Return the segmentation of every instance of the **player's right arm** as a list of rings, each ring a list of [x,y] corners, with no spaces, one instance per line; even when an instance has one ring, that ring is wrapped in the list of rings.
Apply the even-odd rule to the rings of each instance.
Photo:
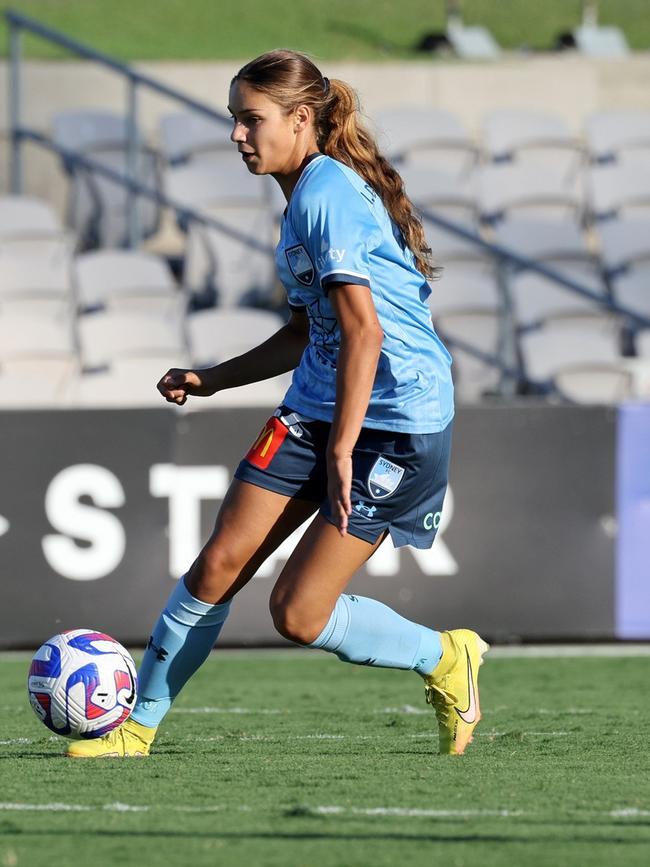
[[[210,396],[219,391],[265,380],[294,369],[298,365],[309,340],[309,323],[305,309],[292,309],[289,321],[271,337],[263,343],[241,355],[210,368],[202,369],[170,369],[157,384],[158,390],[168,402],[183,405],[189,396]]]

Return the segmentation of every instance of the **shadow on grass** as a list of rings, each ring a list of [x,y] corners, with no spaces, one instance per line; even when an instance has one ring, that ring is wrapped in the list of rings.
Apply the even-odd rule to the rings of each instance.
[[[535,845],[561,842],[565,844],[597,844],[639,846],[648,846],[648,839],[630,839],[619,834],[605,837],[587,834],[564,836],[545,834],[518,836],[505,834],[473,833],[460,834],[428,833],[417,834],[405,833],[387,833],[293,832],[219,832],[168,830],[130,830],[126,831],[101,829],[72,831],[68,829],[56,830],[26,830],[7,824],[3,828],[0,824],[0,838],[17,837],[27,838],[32,837],[73,837],[143,839],[151,838],[226,841],[262,840],[273,841],[364,841],[448,843],[492,843],[524,845]]]
[[[350,38],[369,47],[374,50],[379,51],[387,55],[398,57],[412,57],[415,53],[410,47],[396,42],[366,26],[356,24],[346,21],[332,21],[325,28],[332,33]]]

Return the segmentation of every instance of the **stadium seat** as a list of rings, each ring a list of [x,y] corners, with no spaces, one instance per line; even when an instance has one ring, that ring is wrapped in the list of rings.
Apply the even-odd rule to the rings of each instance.
[[[10,240],[0,240],[0,313],[22,313],[26,316],[68,318],[73,310],[71,239],[64,234],[37,239],[27,236]]]
[[[77,303],[81,310],[105,307],[115,310],[124,309],[143,312],[150,310],[154,313],[178,313],[184,299],[166,262],[160,257],[140,251],[106,250],[82,254],[75,259],[74,268]]]
[[[378,112],[374,119],[381,148],[392,162],[423,164],[440,172],[460,177],[470,171],[477,161],[478,150],[458,117],[450,112],[438,109],[402,106]]]
[[[27,238],[36,239],[58,237],[64,234],[64,227],[51,205],[41,199],[35,197],[18,195],[5,195],[0,197],[0,242],[16,239]]]
[[[462,403],[471,403],[479,401],[486,393],[492,393],[497,390],[501,379],[501,371],[498,366],[489,364],[465,351],[452,342],[457,339],[479,350],[496,358],[500,357],[501,318],[498,313],[486,311],[468,311],[443,314],[434,316],[434,325],[442,340],[448,342],[453,358],[452,372],[457,400]]]
[[[229,205],[203,207],[200,213],[217,221],[220,228],[193,222],[188,233],[183,281],[189,295],[215,297],[219,306],[232,307],[245,305],[260,306],[273,303],[276,281],[274,254],[274,224],[270,208],[259,205]],[[260,249],[252,244],[263,245],[265,249]]]
[[[11,407],[58,407],[64,399],[66,388],[78,365],[71,320],[59,321],[51,317],[23,314],[5,313],[0,314],[0,382],[6,386],[6,393],[11,395]]]
[[[616,216],[650,218],[650,174],[641,170],[633,163],[623,162],[616,164],[590,167],[587,172],[588,205],[593,220],[600,220]]]
[[[465,312],[485,312],[496,313],[504,307],[493,264],[477,264],[469,262],[452,262],[445,265],[440,278],[431,282],[432,292],[427,302],[435,321],[441,315]]]
[[[540,219],[517,217],[511,217],[503,220],[493,227],[493,238],[496,243],[524,257],[532,259],[547,257],[571,257],[575,259],[593,259],[581,228],[574,220],[562,219]]]
[[[79,236],[79,246],[81,250],[128,246],[131,220],[130,195],[125,186],[89,169],[77,166],[71,176],[67,212],[68,223]],[[126,146],[118,143],[114,145],[94,146],[84,151],[83,155],[122,176],[128,176],[128,156]],[[146,188],[155,191],[160,191],[159,155],[153,150],[143,146],[137,150],[137,182]],[[153,235],[159,229],[161,210],[157,202],[144,196],[137,196],[137,221],[139,236],[144,239]]]
[[[145,407],[158,408],[171,407],[157,390],[156,385],[169,368],[174,366],[189,367],[189,359],[182,354],[172,355],[161,355],[115,358],[104,369],[89,371],[83,370],[69,380],[65,392],[65,400],[69,405],[86,408],[135,407]]]
[[[619,27],[602,27],[584,24],[573,31],[573,35],[576,47],[584,55],[597,58],[626,57],[631,53],[625,36]]]
[[[583,208],[582,192],[577,178],[569,179],[564,172],[548,166],[528,164],[490,164],[477,169],[477,196],[481,218],[491,223],[510,216],[549,219],[571,219],[580,225]]]
[[[187,331],[192,362],[195,366],[204,367],[213,365],[241,354],[268,339],[280,329],[285,323],[282,317],[270,311],[249,309],[212,309],[193,312],[187,319]]]
[[[591,365],[606,365],[618,363],[620,359],[620,319],[610,315],[567,315],[545,319],[540,328],[520,335],[519,343],[526,377],[532,382],[543,383],[552,382],[556,372],[569,367]]]
[[[516,324],[520,328],[530,327],[549,317],[587,313],[597,314],[604,309],[597,301],[581,295],[536,272],[530,271],[520,271],[508,275],[507,284],[514,311]],[[593,292],[604,301],[607,297],[606,289],[602,280],[597,263],[588,261],[578,261],[553,257],[543,258],[539,257],[539,262],[573,280],[580,285]]]
[[[234,151],[234,144],[229,140],[233,125],[229,122],[222,123],[207,116],[193,111],[180,111],[163,115],[159,121],[159,139],[162,154],[166,161],[172,165],[185,162],[199,154],[207,154],[223,151]]]
[[[636,397],[634,375],[627,368],[625,361],[616,362],[598,364],[570,365],[556,369],[554,373],[554,384],[560,394],[572,402],[583,404],[613,405]]]
[[[597,223],[594,228],[599,242],[600,256],[606,272],[612,275],[628,266],[637,262],[650,261],[650,214],[646,217],[622,217]]]
[[[482,144],[487,156],[494,162],[504,161],[541,163],[568,175],[575,174],[581,167],[584,157],[584,149],[580,141],[571,134],[562,116],[547,112],[527,110],[500,109],[487,113],[482,119]]]
[[[406,193],[418,209],[435,211],[452,220],[470,225],[475,224],[477,215],[477,204],[472,178],[462,178],[424,166],[407,164],[400,168],[400,174],[404,183]]]
[[[644,263],[629,266],[627,270],[613,278],[611,282],[613,295],[615,301],[649,319],[650,319],[650,259]],[[633,322],[632,324],[633,330],[637,327]]]
[[[109,367],[117,360],[130,358],[155,359],[168,368],[174,366],[183,366],[188,357],[182,317],[157,315],[141,312],[107,311],[83,315],[78,318],[78,327],[82,362],[85,370]]]
[[[639,357],[650,359],[650,329],[647,329],[636,336],[636,350]]]
[[[118,145],[123,145],[127,142],[129,129],[128,120],[126,115],[107,110],[93,109],[75,109],[58,112],[51,118],[52,134],[55,143],[63,148],[73,151],[84,151],[89,148]],[[142,134],[136,129],[136,138],[142,141]]]
[[[593,161],[600,162],[618,159],[629,150],[633,152],[639,149],[650,151],[650,111],[636,111],[619,109],[592,113],[585,119],[584,132],[589,154]]]
[[[191,164],[165,169],[163,180],[165,193],[173,202],[195,210],[214,205],[259,205],[269,201],[269,178],[251,175],[236,154],[229,153],[223,160],[213,163],[195,165]]]
[[[400,167],[400,173],[405,185],[405,191],[422,217],[424,231],[435,260],[442,263],[451,259],[485,259],[487,254],[481,247],[448,230],[434,222],[434,217],[440,217],[474,234],[479,234],[477,206],[471,176],[462,178],[417,164],[408,163]]]
[[[446,33],[447,38],[457,56],[466,60],[497,60],[501,53],[500,48],[492,34],[487,28],[480,26],[464,26],[459,19],[458,21],[449,22]]]

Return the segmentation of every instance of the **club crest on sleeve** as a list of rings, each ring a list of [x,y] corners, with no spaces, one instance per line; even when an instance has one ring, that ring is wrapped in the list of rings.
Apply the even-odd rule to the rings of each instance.
[[[395,464],[380,454],[372,467],[368,477],[367,485],[370,495],[375,499],[383,499],[388,497],[395,492],[399,485],[404,474],[404,468]]]
[[[310,257],[303,245],[297,245],[285,250],[286,258],[290,269],[293,275],[298,282],[303,285],[308,286],[313,283],[315,270]]]

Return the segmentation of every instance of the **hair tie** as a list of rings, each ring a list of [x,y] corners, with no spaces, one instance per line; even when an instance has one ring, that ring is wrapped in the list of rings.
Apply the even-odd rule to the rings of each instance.
[[[324,95],[328,95],[330,88],[330,83],[329,78],[323,76],[323,89]]]

